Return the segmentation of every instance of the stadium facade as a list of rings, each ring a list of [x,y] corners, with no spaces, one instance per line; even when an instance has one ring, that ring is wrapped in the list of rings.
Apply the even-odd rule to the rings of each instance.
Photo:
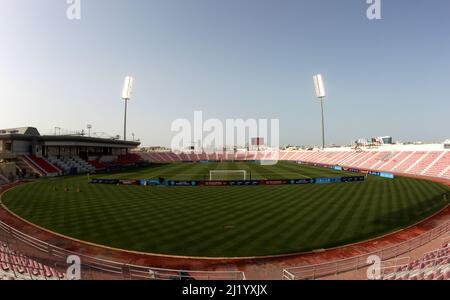
[[[123,164],[128,164],[134,162],[132,155],[129,158],[131,150],[136,149],[140,144],[140,142],[101,138],[78,135],[41,135],[37,129],[32,127],[24,127],[22,128],[4,129],[0,131],[0,174],[3,180],[13,181],[18,178],[23,178],[41,176],[54,176],[66,174],[73,174],[84,173],[114,165],[114,163]]]

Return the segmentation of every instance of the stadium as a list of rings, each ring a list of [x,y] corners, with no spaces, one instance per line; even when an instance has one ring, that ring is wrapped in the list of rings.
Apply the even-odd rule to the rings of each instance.
[[[0,282],[13,281],[143,281],[147,284],[212,281],[211,286],[224,282],[281,281],[287,286],[311,281],[362,280],[377,284],[387,281],[445,281],[450,279],[450,174],[449,104],[444,91],[450,77],[448,70],[448,19],[440,14],[449,9],[449,3],[411,4],[406,0],[382,5],[377,1],[268,1],[147,1],[139,3],[100,0],[32,3],[6,0],[0,15],[0,33],[7,44],[0,51]]]
[[[279,163],[264,165],[265,157],[273,157],[266,151],[229,151],[220,153],[155,151],[145,152],[137,150],[138,143],[78,136],[41,136],[35,127],[1,130],[2,168],[2,211],[3,275],[29,279],[65,278],[66,258],[68,253],[80,255],[84,273],[94,279],[167,279],[174,278],[214,279],[317,279],[332,276],[348,276],[348,270],[363,270],[372,264],[366,258],[378,253],[382,259],[382,278],[402,277],[448,278],[448,200],[450,173],[450,153],[448,144],[424,145],[382,145],[366,147],[279,151]]]

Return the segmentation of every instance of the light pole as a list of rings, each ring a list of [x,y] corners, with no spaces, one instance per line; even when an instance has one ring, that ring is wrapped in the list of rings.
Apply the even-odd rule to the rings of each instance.
[[[91,133],[92,125],[90,124],[87,125],[88,132],[88,136],[91,137]]]
[[[314,83],[316,96],[320,101],[321,105],[321,109],[322,129],[322,149],[325,149],[325,129],[324,112],[324,108],[323,103],[326,96],[322,75],[318,73],[318,75],[313,76]]]
[[[126,142],[126,136],[127,116],[127,104],[130,99],[131,99],[133,87],[133,81],[134,81],[133,77],[129,76],[128,75],[125,79],[124,86],[122,92],[122,99],[124,100],[125,104],[124,123],[124,135],[123,137]]]

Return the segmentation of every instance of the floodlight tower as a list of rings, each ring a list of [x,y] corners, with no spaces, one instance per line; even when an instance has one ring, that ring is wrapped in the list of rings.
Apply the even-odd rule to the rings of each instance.
[[[129,76],[128,75],[125,79],[125,80],[122,92],[122,99],[124,100],[125,104],[124,123],[124,135],[123,137],[126,142],[126,136],[127,116],[127,104],[129,100],[130,100],[132,95],[133,85],[134,80],[133,77]]]
[[[88,134],[89,137],[91,137],[91,133],[92,125],[91,124],[87,124]]]
[[[323,105],[324,99],[326,96],[326,94],[322,76],[323,75],[320,74],[313,76],[314,83],[316,96],[320,101],[321,105],[322,127],[322,149],[325,149],[325,130],[324,113],[324,109]]]

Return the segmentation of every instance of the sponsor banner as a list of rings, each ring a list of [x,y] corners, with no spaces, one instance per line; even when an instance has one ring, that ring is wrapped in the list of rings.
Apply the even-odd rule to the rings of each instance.
[[[122,185],[139,185],[140,183],[140,181],[138,180],[119,180],[119,182],[118,183]]]
[[[93,184],[119,184],[119,180],[115,179],[92,179],[90,183]]]
[[[314,179],[292,179],[294,180],[289,180],[289,184],[294,185],[310,184],[314,183]]]
[[[228,182],[226,181],[204,181],[200,183],[204,186],[227,186],[228,184]]]
[[[267,180],[229,180],[207,181],[198,181],[194,180],[190,181],[165,180],[161,183],[159,180],[155,179],[131,180],[105,179],[95,179],[91,180],[91,183],[96,184],[105,184],[128,185],[154,186],[158,186],[162,185],[170,187],[183,187],[206,186],[250,186],[265,185],[269,186],[290,185],[319,184],[325,184],[345,182],[364,181],[366,177],[362,176],[356,176],[354,177],[319,178],[293,179]]]
[[[140,183],[141,186],[157,186],[161,185],[161,182],[159,180],[151,179],[152,180],[143,179],[145,180],[141,180]]]
[[[341,182],[352,182],[365,181],[365,177],[363,176],[356,176],[352,177],[343,177],[341,178]]]
[[[167,183],[168,186],[185,186],[183,187],[190,186],[197,186],[199,185],[198,181],[176,181],[168,180]]]
[[[289,184],[289,180],[265,180],[260,182],[262,183],[260,184],[267,185],[285,185]]]
[[[394,179],[395,177],[395,175],[391,173],[381,172],[369,171],[368,174],[370,175],[377,176],[385,178]]]
[[[361,170],[353,168],[343,168],[344,172],[345,171],[356,173],[361,173]]]
[[[316,178],[315,180],[315,184],[326,184],[342,182],[341,179],[342,178]]]
[[[316,163],[300,161],[297,161],[297,164],[305,165],[309,166],[320,167],[332,169],[335,169],[337,167],[341,168],[342,167],[326,164]],[[343,169],[338,169],[341,170]]]
[[[242,186],[257,185],[261,184],[261,181],[249,180],[247,181],[229,181],[229,185],[232,186]]]
[[[242,180],[238,181],[204,181],[200,182],[200,185],[205,186],[249,186],[260,185],[261,183],[261,181],[257,180],[249,180],[245,181]]]
[[[345,171],[355,173],[365,174],[369,174],[375,176],[376,176],[393,179],[396,178],[394,174],[382,172],[374,171],[363,170],[355,168],[344,167],[340,166],[333,166],[325,164],[314,163],[310,163],[301,161],[297,161],[298,164],[320,167],[330,168],[339,171]]]
[[[395,179],[395,175],[391,173],[381,172],[380,173],[380,177],[392,179]]]

